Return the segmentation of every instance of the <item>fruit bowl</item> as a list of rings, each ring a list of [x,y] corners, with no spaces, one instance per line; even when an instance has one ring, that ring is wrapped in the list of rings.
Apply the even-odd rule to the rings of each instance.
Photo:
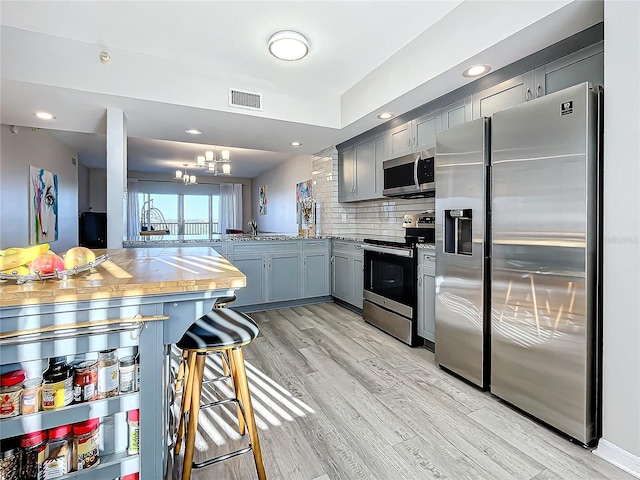
[[[59,270],[57,269],[51,273],[42,274],[38,272],[26,274],[19,274],[16,269],[13,273],[0,273],[0,280],[14,280],[17,284],[21,284],[31,281],[55,279],[65,279],[86,271],[93,271],[97,265],[98,266],[110,258],[108,254],[96,256],[94,261],[68,269]]]

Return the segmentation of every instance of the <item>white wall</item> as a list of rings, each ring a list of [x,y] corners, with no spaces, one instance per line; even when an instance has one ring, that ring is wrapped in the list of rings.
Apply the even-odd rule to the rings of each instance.
[[[604,183],[604,273],[603,364],[603,436],[596,454],[632,472],[640,478],[640,241],[640,115],[637,110],[640,103],[640,43],[637,38],[640,27],[640,1],[605,1],[604,75],[606,88],[605,96]]]
[[[297,234],[298,228],[296,217],[296,184],[312,178],[312,157],[307,155],[301,155],[282,163],[278,166],[253,179],[252,197],[253,201],[251,210],[252,216],[257,222],[259,232],[288,233]],[[267,199],[267,215],[259,215],[259,190],[262,185],[266,185]]]
[[[18,127],[18,134],[12,134],[10,125],[1,126],[0,144],[0,248],[4,249],[12,246],[25,247],[29,245],[29,166],[33,165],[50,171],[58,176],[58,224],[59,240],[50,243],[53,251],[61,253],[78,244],[78,175],[77,168],[72,162],[72,157],[77,157],[77,153],[55,138],[47,130],[35,130],[25,127]]]

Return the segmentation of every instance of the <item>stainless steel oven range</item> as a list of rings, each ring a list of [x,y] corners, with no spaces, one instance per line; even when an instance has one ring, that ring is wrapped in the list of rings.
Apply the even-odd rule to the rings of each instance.
[[[434,215],[432,211],[419,215],[416,221],[411,227],[406,229],[405,242],[389,239],[365,239],[363,247],[364,253],[364,266],[363,317],[366,322],[375,326],[412,347],[421,343],[417,333],[416,317],[417,295],[417,262],[416,243],[434,243]]]

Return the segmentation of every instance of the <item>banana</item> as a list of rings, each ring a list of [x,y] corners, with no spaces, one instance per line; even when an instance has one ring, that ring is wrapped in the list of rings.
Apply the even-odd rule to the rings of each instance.
[[[26,264],[32,261],[38,256],[47,252],[50,247],[46,242],[45,244],[37,245],[28,248],[24,248],[17,251],[14,248],[3,251],[6,252],[0,258],[0,271],[9,270]],[[7,250],[12,250],[8,255]]]

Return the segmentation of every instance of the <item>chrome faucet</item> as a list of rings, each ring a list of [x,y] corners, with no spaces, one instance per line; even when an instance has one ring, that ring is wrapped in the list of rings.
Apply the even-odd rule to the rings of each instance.
[[[248,223],[248,225],[251,229],[252,233],[252,238],[255,239],[257,235],[257,223],[255,219],[251,219]]]

